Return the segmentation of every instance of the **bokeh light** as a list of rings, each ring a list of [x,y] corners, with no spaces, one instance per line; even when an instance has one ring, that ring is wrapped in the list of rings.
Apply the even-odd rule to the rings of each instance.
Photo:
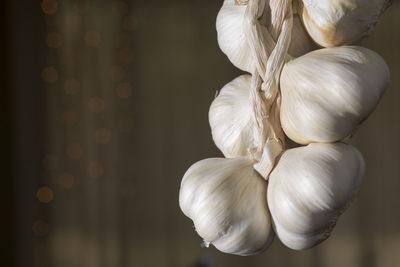
[[[77,94],[80,90],[80,82],[78,80],[74,79],[69,79],[64,82],[64,89],[66,93],[67,94],[72,95]]]
[[[57,70],[53,67],[47,67],[43,69],[42,74],[42,78],[44,82],[48,83],[52,83],[56,82],[58,78],[58,74]]]
[[[91,162],[88,167],[88,173],[90,177],[96,178],[102,176],[104,173],[104,168],[102,164],[96,161],[95,162]]]
[[[71,29],[71,30],[75,30],[76,29],[81,25],[81,21],[82,19],[79,13],[75,12],[71,12],[66,14],[66,19],[65,21],[67,25],[67,27]]]
[[[110,71],[110,79],[115,82],[118,82],[122,80],[125,76],[125,69],[120,66],[116,65],[112,67]]]
[[[96,130],[95,135],[95,139],[96,143],[102,144],[106,144],[109,143],[112,137],[111,131],[109,129],[105,128],[100,128]]]
[[[51,32],[47,34],[46,39],[46,44],[51,48],[57,48],[61,47],[63,42],[60,34],[56,32]]]
[[[52,189],[47,186],[43,186],[38,189],[36,196],[38,200],[42,203],[50,203],[53,199],[53,193]]]
[[[46,14],[55,14],[57,12],[58,8],[58,4],[56,0],[43,0],[41,5],[42,11]]]
[[[61,173],[59,176],[59,183],[61,186],[62,187],[66,189],[70,189],[74,187],[75,183],[75,177],[72,175],[68,173]]]
[[[121,98],[130,98],[128,97],[132,96],[132,87],[129,83],[125,82],[117,85],[116,90],[117,95]]]
[[[97,97],[94,97],[90,98],[88,105],[90,111],[97,113],[102,111],[103,110],[105,106],[104,101],[102,98],[95,96]]]
[[[83,155],[84,151],[82,146],[78,143],[72,143],[68,145],[67,150],[67,155],[72,159],[80,159]]]
[[[85,35],[85,42],[87,46],[92,47],[98,46],[101,41],[101,39],[100,35],[97,31],[91,30],[89,31],[87,31]]]

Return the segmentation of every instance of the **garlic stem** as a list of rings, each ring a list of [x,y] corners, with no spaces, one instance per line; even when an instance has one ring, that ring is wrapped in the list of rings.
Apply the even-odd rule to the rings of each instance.
[[[254,137],[255,143],[254,145],[255,155],[261,155],[255,158],[260,162],[255,167],[265,179],[267,177],[272,168],[275,158],[271,158],[271,154],[277,156],[282,152],[262,155],[265,151],[264,147],[267,142],[270,144],[274,143],[273,147],[280,147],[283,152],[284,145],[284,136],[279,123],[275,122],[276,118],[279,122],[279,115],[270,120],[270,113],[279,114],[279,110],[273,110],[279,94],[279,77],[285,61],[290,43],[293,20],[292,0],[274,0],[271,2],[272,26],[275,35],[280,31],[276,44],[270,33],[265,40],[259,20],[265,11],[264,6],[265,2],[261,0],[250,0],[245,13],[245,32],[254,62],[250,92],[250,97],[249,101],[253,107],[254,130]]]

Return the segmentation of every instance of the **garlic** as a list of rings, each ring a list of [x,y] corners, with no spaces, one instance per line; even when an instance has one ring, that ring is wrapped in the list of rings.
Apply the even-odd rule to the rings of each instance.
[[[253,130],[252,109],[249,102],[249,92],[251,80],[251,75],[241,75],[223,87],[218,95],[211,104],[209,112],[209,120],[212,132],[213,139],[217,147],[221,150],[225,157],[231,158],[244,156],[248,154],[248,150],[252,148],[254,144],[253,135]]]
[[[341,140],[351,133],[357,125],[363,121],[374,109],[388,85],[390,76],[388,67],[382,58],[377,53],[365,48],[354,46],[343,46],[345,47],[327,48],[314,51],[285,64],[281,74],[280,83],[282,95],[281,112],[281,124],[284,131],[289,138],[298,143],[305,144],[312,142],[332,142]]]
[[[315,41],[322,46],[326,47],[330,47],[354,43],[373,30],[381,14],[391,1],[385,0],[302,0],[304,6],[302,16],[305,26],[308,32]]]
[[[285,151],[275,168],[270,175],[267,196],[275,231],[280,240],[288,247],[297,250],[309,249],[328,238],[338,218],[347,207],[360,188],[365,169],[365,165],[362,155],[353,146],[342,143],[325,144],[319,143],[314,143],[304,147],[295,148]]]
[[[192,219],[197,232],[203,239],[206,245],[212,244],[218,249],[223,252],[240,255],[249,255],[259,253],[269,246],[274,236],[266,199],[266,182],[252,169],[253,160],[247,157],[233,159],[213,158],[200,161],[191,166],[185,174],[181,183],[179,202],[181,209],[186,216]]]
[[[253,59],[251,53],[244,31],[244,22],[246,7],[246,5],[239,5],[235,4],[235,0],[225,0],[218,14],[216,24],[218,43],[221,49],[227,56],[233,65],[244,71],[251,72],[253,68]],[[292,32],[292,41],[289,50],[289,54],[296,57],[315,49],[315,45],[304,29],[299,18],[296,14],[294,17],[294,24]],[[268,5],[265,6],[266,14],[262,19],[264,38],[270,38],[268,31],[268,27],[270,23],[268,15]],[[264,4],[268,2],[263,1]]]

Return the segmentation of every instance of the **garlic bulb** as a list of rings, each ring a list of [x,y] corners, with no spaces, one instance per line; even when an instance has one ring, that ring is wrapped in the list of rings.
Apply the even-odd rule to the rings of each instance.
[[[213,139],[217,147],[221,150],[225,157],[230,158],[239,157],[247,155],[249,150],[253,145],[253,127],[252,110],[249,101],[249,92],[251,80],[251,75],[241,75],[223,87],[218,95],[211,104],[209,112],[209,120],[212,132]]]
[[[234,65],[240,69],[248,72],[252,72],[253,61],[250,49],[243,31],[244,17],[247,5],[236,5],[234,0],[225,0],[218,14],[216,24],[218,43],[221,49],[227,56],[232,63]],[[298,16],[294,16],[292,35],[292,41],[289,50],[289,54],[296,57],[315,49],[315,45],[304,29]],[[268,35],[268,17],[264,17],[262,23],[263,23],[265,36],[266,39]],[[266,14],[268,10],[268,5],[266,5]]]
[[[214,158],[202,160],[191,166],[185,174],[181,183],[179,202],[181,209],[186,216],[192,219],[197,232],[203,238],[206,245],[211,244],[223,252],[240,255],[249,255],[259,253],[268,247],[272,240],[274,235],[271,225],[270,215],[268,210],[266,198],[266,182],[251,168],[254,162],[249,158],[243,157],[234,159]]]
[[[290,248],[297,250],[309,249],[328,238],[338,218],[347,207],[359,189],[365,169],[365,164],[362,156],[353,146],[342,143],[325,144],[319,143],[314,143],[304,147],[295,148],[285,151],[278,164],[270,175],[267,195],[275,232],[281,241]]]
[[[315,41],[322,46],[326,47],[330,47],[354,43],[373,30],[381,14],[390,1],[386,0],[302,0],[304,6],[302,16],[305,26],[308,32]]]
[[[282,94],[281,113],[281,121],[282,127],[287,136],[297,143],[306,144],[312,142],[332,142],[341,140],[351,133],[357,125],[363,121],[374,109],[388,85],[390,76],[388,68],[385,62],[377,53],[365,48],[353,46],[343,46],[345,47],[326,48],[314,51],[285,64],[281,74],[280,85]]]

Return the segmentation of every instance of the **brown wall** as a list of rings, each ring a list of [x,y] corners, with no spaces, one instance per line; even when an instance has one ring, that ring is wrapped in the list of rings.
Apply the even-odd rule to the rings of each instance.
[[[242,72],[233,67],[218,47],[215,29],[215,17],[223,1],[81,1],[59,1],[57,8],[43,0],[44,5],[17,1],[9,5],[8,34],[10,85],[14,139],[14,169],[16,245],[14,249],[18,266],[86,266],[330,266],[391,267],[400,266],[400,194],[400,89],[400,4],[397,0],[382,17],[373,34],[361,43],[382,55],[389,65],[392,77],[390,86],[375,112],[360,128],[352,141],[364,155],[367,163],[367,172],[360,195],[339,221],[330,239],[313,249],[302,252],[293,251],[283,246],[277,238],[265,253],[251,257],[241,257],[223,254],[212,248],[200,248],[201,239],[197,235],[190,220],[183,215],[178,206],[178,193],[181,177],[191,164],[203,158],[221,156],[212,141],[208,121],[208,108],[217,90]],[[59,34],[48,37],[48,33]]]

